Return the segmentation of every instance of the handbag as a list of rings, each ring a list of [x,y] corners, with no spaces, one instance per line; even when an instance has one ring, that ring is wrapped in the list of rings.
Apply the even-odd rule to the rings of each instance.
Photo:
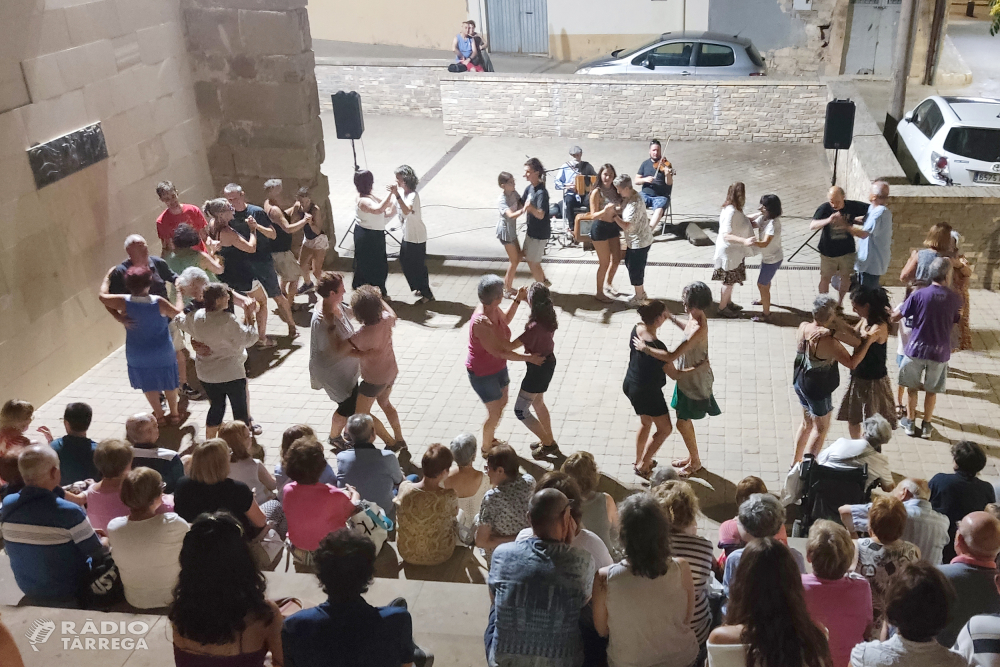
[[[803,339],[799,345],[794,364],[793,373],[793,383],[809,400],[820,400],[830,395],[839,385],[841,379],[837,362],[824,366],[814,366],[809,353],[809,342]]]
[[[87,609],[106,609],[124,600],[124,589],[119,570],[110,554],[106,554],[102,557],[97,557],[92,560],[89,574],[81,591],[80,600],[82,606]]]
[[[270,521],[264,527],[260,529],[255,537],[250,540],[250,548],[252,556],[255,562],[262,571],[274,571],[281,560],[284,549],[284,542]]]
[[[374,502],[363,500],[359,503],[357,512],[348,519],[348,527],[356,533],[369,537],[375,544],[377,556],[388,537],[388,533],[394,529],[394,524],[387,516],[384,510]]]

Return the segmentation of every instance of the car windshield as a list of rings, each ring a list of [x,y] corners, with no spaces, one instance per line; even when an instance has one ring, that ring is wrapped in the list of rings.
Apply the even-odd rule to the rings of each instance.
[[[943,146],[944,150],[966,158],[989,162],[1000,162],[1000,129],[992,128],[954,127],[949,132]]]
[[[746,47],[746,52],[751,61],[758,67],[763,67],[764,63],[762,58],[756,49],[752,44]]]
[[[631,49],[623,50],[613,57],[617,59],[628,59],[644,50],[661,43],[662,39],[658,38],[652,41],[644,43],[641,45]]]

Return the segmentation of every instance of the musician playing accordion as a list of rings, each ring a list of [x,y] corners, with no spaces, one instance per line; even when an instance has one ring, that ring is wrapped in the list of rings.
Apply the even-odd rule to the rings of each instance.
[[[569,152],[571,159],[561,166],[554,180],[555,189],[561,193],[562,199],[562,216],[571,230],[575,219],[577,212],[588,210],[589,206],[587,195],[589,191],[579,191],[577,184],[577,176],[589,176],[594,177],[591,182],[591,190],[596,180],[596,171],[590,163],[582,160],[582,150],[581,146],[573,145]]]

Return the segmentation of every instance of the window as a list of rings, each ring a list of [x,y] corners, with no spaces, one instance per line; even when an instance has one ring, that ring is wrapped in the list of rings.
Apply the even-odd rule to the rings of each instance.
[[[928,138],[934,136],[944,123],[943,115],[934,100],[929,99],[924,102],[915,109],[912,119],[917,128]]]
[[[753,45],[746,46],[746,52],[748,56],[755,66],[760,67],[764,67],[764,62],[762,58],[759,53]]]
[[[654,67],[689,67],[694,44],[690,42],[674,42],[662,45],[637,57],[633,64],[640,65],[647,63]]]
[[[697,67],[721,67],[732,66],[735,62],[735,55],[732,48],[723,45],[703,43],[701,46],[701,51],[697,63]]]
[[[986,128],[955,127],[950,130],[943,144],[944,150],[970,159],[988,162],[1000,162],[1000,129]]]

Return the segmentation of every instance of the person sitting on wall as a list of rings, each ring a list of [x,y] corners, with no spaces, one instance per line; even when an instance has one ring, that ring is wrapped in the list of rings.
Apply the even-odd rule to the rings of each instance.
[[[475,36],[475,27],[473,22],[465,21],[453,42],[453,51],[456,55],[456,62],[449,66],[449,71],[454,72],[470,71],[475,72],[484,72],[482,56],[478,41]]]

